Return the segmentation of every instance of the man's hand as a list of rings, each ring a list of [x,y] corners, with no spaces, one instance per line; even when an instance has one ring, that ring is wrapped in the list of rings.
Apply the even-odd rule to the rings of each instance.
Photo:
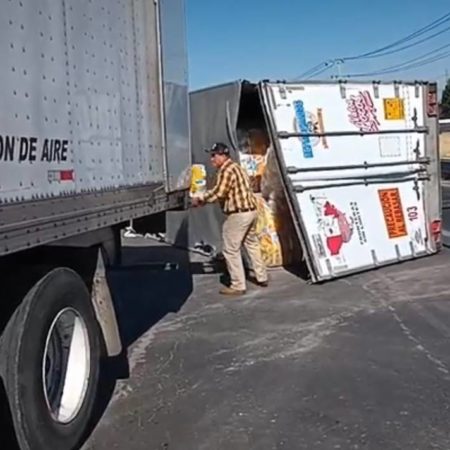
[[[198,207],[203,206],[204,202],[201,197],[194,197],[191,199],[191,203],[193,207]]]

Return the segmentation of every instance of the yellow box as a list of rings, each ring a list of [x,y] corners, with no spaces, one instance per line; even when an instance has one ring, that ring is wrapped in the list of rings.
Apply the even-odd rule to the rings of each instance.
[[[258,218],[256,230],[260,244],[262,256],[265,263],[268,267],[275,267],[283,265],[283,257],[282,250],[273,213],[265,200],[259,195],[257,195],[258,205]]]
[[[206,181],[207,175],[205,166],[202,164],[194,164],[191,169],[191,173],[190,196],[194,197],[206,191]]]
[[[385,120],[404,120],[405,116],[404,107],[404,100],[400,98],[385,98],[383,100],[384,106]]]

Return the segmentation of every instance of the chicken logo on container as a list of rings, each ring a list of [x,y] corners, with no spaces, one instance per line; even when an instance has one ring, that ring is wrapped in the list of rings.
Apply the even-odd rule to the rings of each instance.
[[[326,238],[326,244],[330,252],[331,256],[336,256],[340,254],[343,244],[348,242],[351,240],[353,233],[353,225],[352,221],[347,219],[346,215],[329,202],[327,201],[324,206],[323,214],[324,216],[324,230]]]
[[[354,226],[352,218],[348,218],[345,213],[340,210],[333,204],[329,201],[323,198],[316,198],[318,197],[312,199],[316,209],[316,213],[318,220],[319,229],[324,237],[326,246],[328,249],[331,256],[339,256],[344,244],[349,242],[352,238],[354,230]]]

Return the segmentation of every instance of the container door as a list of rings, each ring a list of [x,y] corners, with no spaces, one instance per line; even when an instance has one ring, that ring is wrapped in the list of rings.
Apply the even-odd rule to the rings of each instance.
[[[185,4],[184,0],[159,0],[160,16],[160,39],[162,55],[162,82],[165,125],[165,150],[167,187],[169,191],[189,188],[191,162],[190,139],[187,62]]]
[[[313,281],[324,280],[433,253],[436,247],[431,244],[430,227],[426,218],[425,192],[428,187],[430,160],[425,149],[427,131],[425,117],[425,87],[418,85],[394,84],[279,84],[263,83],[262,95],[282,169],[285,186],[299,236],[304,248]]]

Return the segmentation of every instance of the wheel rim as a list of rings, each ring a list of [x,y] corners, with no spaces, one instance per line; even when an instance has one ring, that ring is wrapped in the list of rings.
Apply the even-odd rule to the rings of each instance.
[[[51,416],[56,422],[64,424],[72,422],[78,414],[84,402],[90,375],[90,346],[86,323],[80,314],[74,308],[66,308],[58,313],[49,329],[42,364],[42,376],[45,399]]]

